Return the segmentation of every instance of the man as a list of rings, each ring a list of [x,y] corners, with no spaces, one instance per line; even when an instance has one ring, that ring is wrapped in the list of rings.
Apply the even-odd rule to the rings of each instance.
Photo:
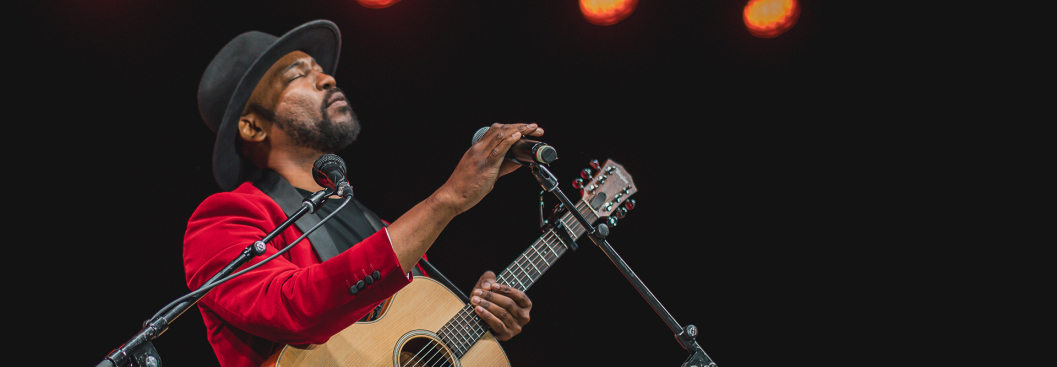
[[[246,32],[225,45],[206,69],[199,88],[199,108],[205,122],[217,135],[213,157],[214,177],[224,192],[214,194],[201,203],[188,222],[184,246],[185,275],[190,289],[198,289],[249,245],[262,238],[298,209],[305,196],[323,189],[312,178],[311,168],[318,157],[340,150],[355,140],[360,124],[333,77],[341,45],[339,29],[329,21],[313,21],[278,37],[258,32]],[[387,226],[355,201],[287,253],[214,289],[198,303],[207,328],[208,338],[223,366],[258,366],[286,344],[319,344],[372,312],[381,303],[412,281],[411,274],[444,227],[457,215],[477,204],[492,188],[497,178],[519,167],[503,160],[507,151],[521,136],[541,136],[544,131],[533,124],[511,125],[496,124],[465,153],[445,185]],[[471,294],[477,315],[490,326],[497,340],[510,340],[528,321],[532,303],[522,291],[495,282],[495,273],[485,272]],[[323,217],[311,213],[268,243],[267,252],[246,266],[253,265],[289,245]]]

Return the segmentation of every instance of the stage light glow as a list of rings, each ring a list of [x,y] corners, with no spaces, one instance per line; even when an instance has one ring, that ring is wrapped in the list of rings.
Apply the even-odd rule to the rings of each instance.
[[[364,7],[377,9],[384,8],[388,7],[400,1],[401,0],[357,0],[358,3]]]
[[[579,0],[580,8],[587,21],[596,25],[612,25],[628,17],[634,10],[639,0]]]
[[[800,7],[797,0],[750,0],[744,8],[743,17],[744,22],[749,32],[755,36],[762,38],[770,38],[775,37],[785,32],[795,24],[800,14]]]

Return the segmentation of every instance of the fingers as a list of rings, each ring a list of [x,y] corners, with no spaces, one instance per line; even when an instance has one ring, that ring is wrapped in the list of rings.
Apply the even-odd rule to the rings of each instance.
[[[504,284],[494,283],[494,273],[487,271],[478,283],[479,288],[475,288],[470,302],[475,305],[475,312],[492,328],[494,336],[501,341],[506,340],[520,333],[522,327],[530,321],[530,313],[532,306],[531,300],[522,291]]]
[[[495,163],[499,159],[500,167],[498,177],[504,176],[518,169],[522,165],[507,161],[506,162],[505,157],[510,148],[521,138],[527,136],[535,137],[543,135],[544,130],[534,123],[524,124],[512,124],[506,125],[497,123],[490,126],[488,132],[479,140],[483,141],[489,139],[485,149],[490,148],[488,157],[490,163]]]
[[[475,306],[475,313],[489,326],[494,337],[500,341],[506,341],[510,339],[521,332],[521,326],[516,324],[511,325],[507,323],[483,306]]]
[[[502,124],[496,123],[491,125],[486,133],[479,139],[479,143],[484,142],[484,149],[488,149],[490,158],[503,158],[511,146],[518,140],[525,136],[542,136],[543,130],[534,123],[524,124]]]
[[[513,304],[522,309],[531,309],[532,305],[531,301],[524,292],[516,288],[508,286],[504,284],[492,283],[488,289],[483,289],[481,297],[486,300],[493,301],[492,297],[509,299]]]
[[[543,128],[537,126],[534,130],[526,132],[527,131],[522,131],[522,135],[536,137],[541,136],[545,133],[544,132]],[[531,125],[536,125],[534,124],[528,124]]]
[[[509,126],[501,126],[497,128],[495,123],[489,132],[492,132],[494,128],[496,133],[491,137],[489,147],[491,147],[488,157],[490,161],[503,159],[506,153],[515,142],[521,138],[521,133]]]
[[[474,287],[475,291],[482,288],[485,283],[491,284],[495,283],[496,277],[494,271],[485,271],[481,277]]]

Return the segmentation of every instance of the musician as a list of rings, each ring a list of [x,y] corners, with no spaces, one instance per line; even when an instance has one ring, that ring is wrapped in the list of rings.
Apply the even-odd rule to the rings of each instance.
[[[313,21],[300,26],[279,37],[255,31],[239,35],[222,48],[205,70],[198,92],[199,110],[207,126],[217,135],[213,155],[213,176],[223,191],[207,197],[189,219],[184,242],[185,277],[189,288],[198,289],[247,247],[265,236],[299,208],[304,198],[323,189],[313,180],[311,168],[318,157],[338,151],[355,141],[361,125],[333,76],[341,45],[339,29],[329,21]],[[353,323],[370,316],[377,306],[412,281],[411,275],[424,273],[417,265],[448,223],[457,215],[473,207],[492,189],[497,179],[519,167],[503,160],[508,149],[522,136],[542,136],[543,130],[534,124],[496,124],[465,153],[446,182],[426,198],[391,223],[383,222],[355,199],[335,217],[288,252],[254,270],[220,285],[198,302],[210,343],[223,367],[259,366],[286,344],[320,344]],[[522,291],[496,282],[495,273],[485,272],[470,295],[478,316],[485,321],[498,341],[516,336],[528,321],[532,303]],[[294,241],[342,200],[330,199],[318,213],[309,214],[267,244],[267,252],[243,267],[256,264]]]

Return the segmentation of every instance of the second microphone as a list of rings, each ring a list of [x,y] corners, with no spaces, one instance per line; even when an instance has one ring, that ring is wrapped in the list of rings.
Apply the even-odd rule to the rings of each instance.
[[[519,164],[524,165],[530,163],[549,164],[557,159],[557,154],[555,149],[548,144],[533,140],[527,139],[523,137],[511,147],[506,156],[507,159]],[[476,131],[471,142],[471,145],[475,143],[491,128],[487,126]]]

